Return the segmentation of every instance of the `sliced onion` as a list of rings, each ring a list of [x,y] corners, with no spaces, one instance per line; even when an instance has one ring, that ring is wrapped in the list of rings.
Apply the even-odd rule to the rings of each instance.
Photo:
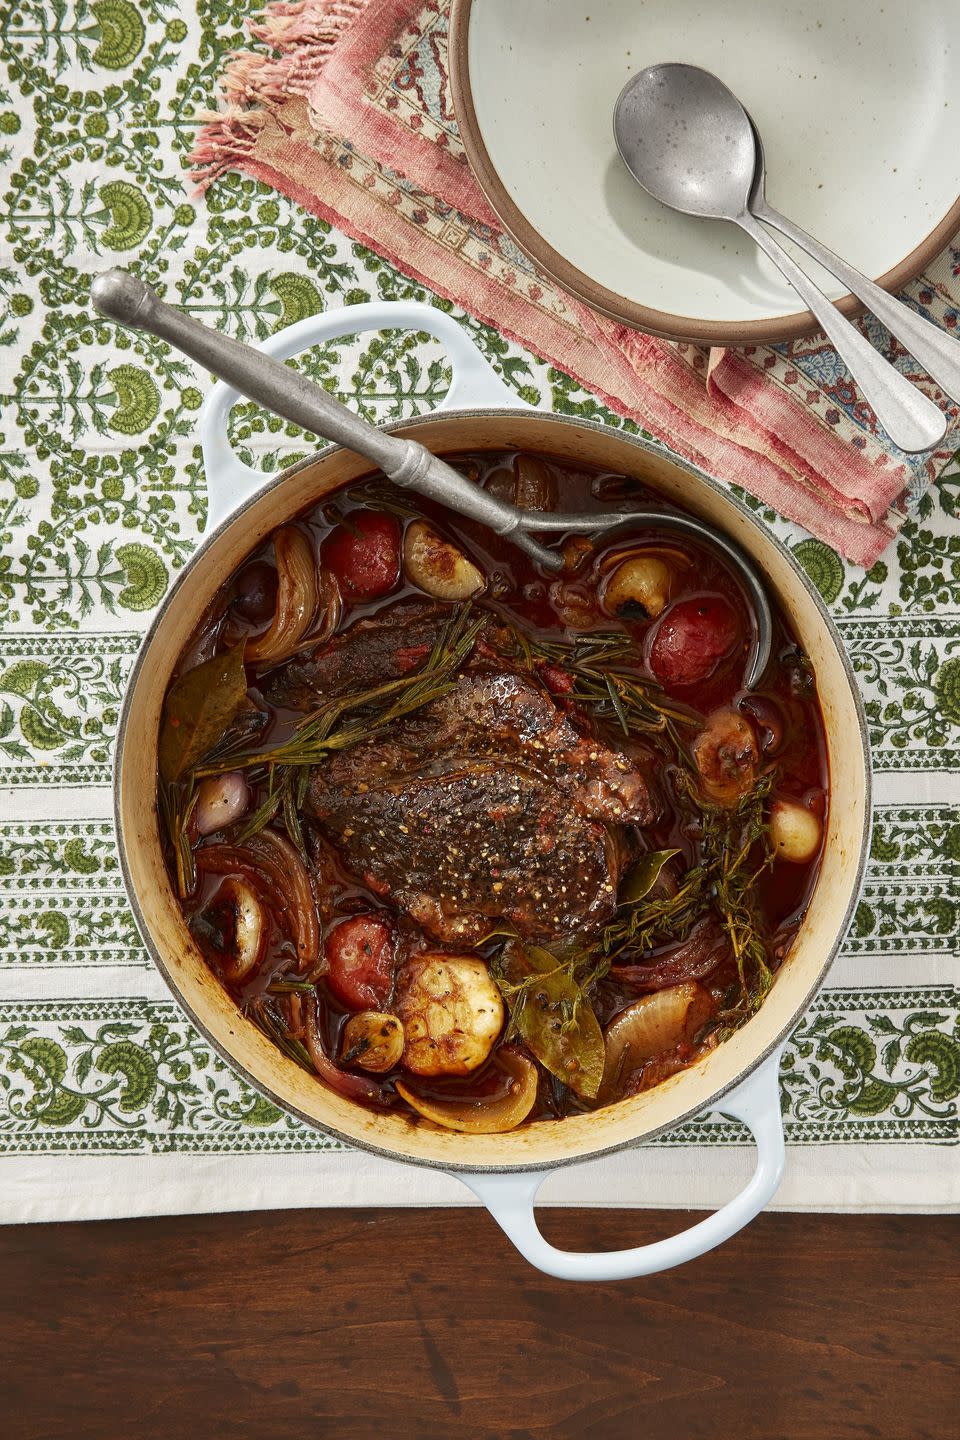
[[[276,611],[269,627],[262,635],[247,642],[245,658],[248,662],[279,661],[292,654],[310,626],[316,612],[319,598],[317,560],[312,546],[304,533],[294,525],[279,529],[273,539],[278,582]]]
[[[315,997],[309,997],[304,1034],[304,1041],[314,1067],[318,1075],[334,1090],[345,1097],[363,1102],[388,1103],[388,1099],[380,1085],[367,1077],[343,1070],[329,1057],[323,1047],[319,1031],[317,1003]]]
[[[241,771],[234,771],[204,779],[198,788],[196,806],[194,812],[194,821],[198,835],[207,836],[225,828],[240,818],[247,811],[250,801],[250,790],[245,777]]]
[[[686,941],[646,964],[613,965],[609,973],[610,977],[645,991],[656,991],[691,980],[699,980],[710,974],[725,956],[727,947],[717,925],[708,918],[695,928]]]
[[[631,1077],[647,1062],[667,1055],[684,1042],[689,1043],[713,1013],[714,1003],[707,991],[697,983],[688,981],[643,997],[616,1016],[606,1028],[604,1073],[598,1097],[603,1104],[622,1095]]]
[[[239,874],[251,880],[296,948],[299,971],[304,972],[317,961],[320,951],[320,927],[308,872],[299,853],[289,840],[271,830],[264,830],[241,845],[216,845],[202,847],[195,852],[196,866],[202,873]]]
[[[479,1134],[500,1133],[513,1130],[527,1118],[535,1102],[538,1088],[538,1073],[535,1065],[518,1051],[505,1047],[497,1052],[495,1063],[509,1078],[509,1087],[506,1094],[494,1098],[466,1097],[444,1100],[423,1097],[398,1080],[396,1090],[420,1115],[445,1128],[465,1133]]]
[[[272,867],[278,887],[285,898],[285,912],[289,919],[289,933],[297,951],[299,970],[303,972],[316,962],[320,953],[320,930],[316,907],[308,871],[299,852],[289,839],[272,830],[265,830],[247,840],[246,845],[260,861],[261,865]]]

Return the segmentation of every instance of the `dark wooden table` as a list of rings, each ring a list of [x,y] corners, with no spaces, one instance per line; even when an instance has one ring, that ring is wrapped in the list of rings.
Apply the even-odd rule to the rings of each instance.
[[[0,1228],[0,1432],[6,1440],[172,1440],[336,1436],[338,1440],[450,1440],[454,1437],[642,1437],[646,1440],[848,1440],[948,1440],[958,1432],[960,1268],[956,1217],[765,1215],[723,1248],[677,1272],[614,1286],[566,1285],[546,1279],[519,1260],[482,1211],[344,1211],[340,1210]],[[595,1249],[656,1238],[691,1218],[661,1213],[543,1211],[543,1229],[555,1243]]]

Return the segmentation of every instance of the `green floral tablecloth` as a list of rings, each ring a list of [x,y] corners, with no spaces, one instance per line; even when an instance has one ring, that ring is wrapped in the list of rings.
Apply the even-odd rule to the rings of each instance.
[[[235,0],[176,5],[167,0],[1,0],[0,162],[3,166],[0,357],[4,398],[0,464],[0,1219],[50,1218],[264,1205],[463,1199],[456,1183],[360,1156],[289,1119],[239,1081],[185,1021],[150,966],[122,891],[109,817],[111,749],[124,682],[145,623],[205,527],[205,496],[194,421],[209,379],[156,342],[94,322],[87,302],[90,276],[113,263],[128,264],[192,313],[244,339],[258,339],[307,314],[372,298],[433,297],[370,253],[255,183],[228,176],[199,204],[184,186],[184,160],[226,52],[240,44],[246,6]],[[939,1208],[960,1202],[957,949],[960,921],[960,470],[923,499],[886,558],[865,575],[769,512],[764,517],[817,580],[852,655],[867,701],[876,770],[876,819],[866,888],[841,960],[788,1046],[780,1079],[791,1157],[780,1203],[798,1206]],[[748,1171],[744,1134],[720,1116],[709,1116],[638,1152],[563,1175],[546,1198],[714,1204]],[[429,409],[448,384],[444,356],[426,337],[392,334],[330,344],[304,364],[374,417],[403,416]],[[568,379],[457,311],[453,312],[508,382],[532,404],[624,425]],[[297,432],[247,405],[234,412],[234,440],[242,456],[270,471],[306,446]]]

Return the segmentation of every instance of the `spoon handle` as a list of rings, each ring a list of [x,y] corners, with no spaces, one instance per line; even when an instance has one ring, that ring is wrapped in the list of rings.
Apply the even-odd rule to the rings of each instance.
[[[368,458],[398,485],[413,490],[504,535],[550,571],[558,569],[563,559],[531,538],[523,529],[524,516],[516,507],[477,486],[417,442],[392,435],[361,419],[319,386],[280,361],[204,325],[182,311],[163,302],[149,286],[123,269],[113,269],[97,277],[90,288],[94,306],[101,314],[125,326],[153,333],[276,415]]]
[[[898,448],[911,454],[936,448],[946,432],[946,417],[935,403],[918,390],[878,352],[862,334],[835,307],[790,256],[749,211],[744,211],[736,221],[754,240],[797,292],[814,316],[852,375],[889,437]]]
[[[762,200],[751,201],[751,211],[756,218],[773,227],[804,250],[848,289],[905,347],[951,399],[960,403],[960,340],[912,309],[896,296],[886,291],[796,224]]]

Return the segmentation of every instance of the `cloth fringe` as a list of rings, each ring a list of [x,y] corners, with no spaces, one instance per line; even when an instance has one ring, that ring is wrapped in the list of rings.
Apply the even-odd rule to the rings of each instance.
[[[274,54],[234,52],[225,67],[221,84],[224,106],[221,110],[203,112],[199,118],[204,122],[188,159],[197,193],[201,194],[222,174],[240,164],[253,148],[257,135],[271,112],[292,94],[307,94],[332,49],[365,9],[367,0],[274,0],[260,16],[245,21],[252,38],[268,47]]]

